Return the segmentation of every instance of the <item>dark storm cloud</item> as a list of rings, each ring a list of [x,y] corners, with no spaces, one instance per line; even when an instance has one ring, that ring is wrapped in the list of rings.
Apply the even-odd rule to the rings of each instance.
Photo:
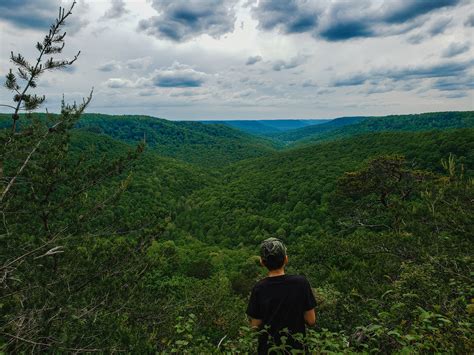
[[[456,43],[451,43],[442,53],[442,57],[450,58],[466,52],[470,49],[470,47],[469,43],[458,43],[454,42]]]
[[[233,32],[236,19],[235,8],[237,0],[152,0],[152,6],[159,14],[150,18],[140,21],[139,26],[139,30],[144,31],[148,34],[156,37],[171,40],[176,42],[189,40],[200,35],[205,34],[217,38],[229,32]]]
[[[60,4],[68,10],[73,0],[63,3],[57,0],[0,0],[0,21],[6,21],[18,28],[25,28],[43,30],[48,29],[57,16],[58,11]],[[89,24],[88,20],[83,17],[77,16],[76,12],[83,15],[90,7],[83,1],[78,1],[75,7],[74,16],[67,19],[65,29],[69,35],[73,35]]]
[[[246,64],[247,65],[252,65],[262,60],[262,57],[260,56],[251,56],[247,59]]]
[[[253,15],[259,23],[259,28],[265,30],[277,30],[287,34],[307,32],[314,37],[319,37],[329,41],[340,41],[358,38],[385,36],[405,33],[417,26],[416,20],[421,16],[442,8],[457,5],[461,0],[387,0],[376,2],[365,0],[318,3],[306,0],[275,1],[265,0],[253,8]],[[432,29],[432,36],[436,32],[440,33],[450,24],[445,22]]]
[[[258,5],[259,6],[253,8],[254,17],[258,19],[260,29],[267,30],[279,29],[282,33],[298,33],[311,31],[316,27],[318,14],[316,9],[312,8],[311,3],[307,1],[295,0],[281,1],[261,0]]]
[[[126,9],[124,0],[112,0],[111,6],[105,13],[103,17],[105,18],[112,19],[117,19],[121,17],[129,12],[130,11]]]
[[[386,14],[382,18],[383,21],[389,23],[403,23],[430,12],[445,7],[454,6],[460,3],[460,0],[406,0],[402,1],[396,0],[386,1]]]
[[[366,73],[359,73],[351,75],[345,78],[336,79],[332,85],[336,87],[361,85],[369,81],[373,84],[376,84],[388,79],[394,81],[404,81],[416,79],[438,78],[449,77],[462,78],[474,64],[474,60],[469,60],[471,61],[441,63],[429,65],[401,68],[376,69]]]
[[[329,26],[321,31],[318,35],[328,41],[336,41],[345,40],[353,38],[364,37],[371,37],[375,36],[375,32],[367,26],[367,24],[362,21],[352,20],[354,21],[346,21],[339,23],[335,23],[331,26]]]
[[[42,29],[49,27],[57,12],[59,6],[57,0],[2,0],[0,3],[0,19],[9,22],[17,27],[22,28]]]

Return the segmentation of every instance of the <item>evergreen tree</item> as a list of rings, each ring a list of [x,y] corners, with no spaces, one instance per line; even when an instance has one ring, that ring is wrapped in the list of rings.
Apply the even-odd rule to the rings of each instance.
[[[122,290],[123,283],[134,284],[137,270],[144,266],[136,258],[144,248],[124,240],[109,241],[99,238],[93,238],[93,234],[113,233],[113,225],[98,225],[93,222],[114,203],[128,186],[130,179],[127,172],[144,148],[140,143],[136,149],[117,157],[105,155],[100,159],[90,159],[90,151],[71,150],[71,138],[74,127],[92,98],[92,93],[79,104],[66,104],[63,99],[60,114],[41,116],[31,113],[45,101],[45,97],[30,94],[29,90],[35,88],[37,79],[46,72],[72,65],[78,57],[79,53],[71,60],[57,60],[53,56],[62,52],[66,33],[59,33],[65,21],[72,13],[74,2],[68,12],[60,7],[58,16],[43,41],[36,46],[39,56],[33,65],[20,54],[10,56],[17,69],[16,75],[11,71],[7,74],[5,87],[14,92],[14,105],[3,105],[13,109],[11,129],[1,130],[1,178],[0,215],[2,219],[0,235],[1,251],[0,258],[2,313],[0,328],[0,341],[8,352],[37,351],[88,351],[92,349],[80,338],[86,334],[85,328],[100,339],[97,328],[90,327],[86,323],[109,305],[107,299],[115,292],[114,299],[125,302],[134,288],[129,292]],[[21,110],[28,111],[27,115],[18,115]]]

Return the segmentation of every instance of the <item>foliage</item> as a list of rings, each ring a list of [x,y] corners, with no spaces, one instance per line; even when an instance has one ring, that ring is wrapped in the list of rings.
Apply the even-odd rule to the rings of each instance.
[[[78,123],[78,127],[97,133],[106,134],[116,139],[127,142],[138,142],[144,139],[150,147],[161,155],[175,158],[201,166],[215,168],[244,159],[266,155],[274,150],[273,145],[270,141],[252,136],[243,132],[221,125],[207,125],[196,122],[184,121],[176,122],[145,116],[111,116],[96,114],[86,114]]]
[[[437,112],[407,115],[394,115],[379,117],[344,117],[333,120],[323,124],[290,131],[274,135],[272,137],[287,144],[302,145],[318,142],[339,139],[372,132],[405,131],[426,131],[453,128],[474,127],[474,111],[467,111],[465,112]]]
[[[10,59],[17,68],[16,74],[11,69],[6,76],[5,88],[14,93],[13,101],[15,106],[5,105],[1,105],[13,109],[12,120],[12,132],[16,133],[16,124],[19,117],[19,110],[32,111],[38,108],[45,100],[45,96],[40,96],[29,94],[27,90],[36,88],[38,78],[47,71],[64,68],[73,64],[77,59],[80,53],[79,51],[72,60],[56,60],[53,55],[61,53],[65,45],[64,39],[67,33],[61,33],[62,26],[64,25],[66,20],[72,13],[75,3],[74,1],[67,12],[63,8],[59,7],[59,14],[56,20],[51,26],[49,32],[44,38],[42,42],[37,42],[36,48],[39,53],[35,63],[31,64],[20,54],[11,53]],[[43,58],[48,55],[52,55],[49,59]]]
[[[317,326],[300,337],[310,353],[472,353],[474,349],[473,329],[474,303],[473,271],[474,128],[440,130],[468,125],[472,113],[433,114],[364,120],[339,131],[345,139],[276,152],[268,141],[257,140],[229,128],[193,123],[173,123],[148,117],[107,117],[95,114],[82,117],[90,97],[79,105],[63,105],[60,115],[23,114],[17,127],[11,131],[9,115],[1,133],[2,180],[0,254],[1,287],[0,352],[13,352],[253,353],[256,347],[257,331],[248,328],[244,312],[250,288],[266,273],[259,265],[255,247],[265,236],[278,236],[287,243],[290,257],[288,272],[305,274],[313,285],[317,303]],[[356,134],[376,130],[423,130],[428,127],[441,129],[428,132],[387,132]],[[285,342],[273,345],[276,353],[291,351]],[[151,149],[129,145],[145,138]]]
[[[330,121],[326,119],[313,119],[315,120],[307,119],[302,120],[294,119],[280,119],[276,120],[240,120],[210,121],[199,121],[208,124],[221,124],[236,128],[245,132],[259,136],[267,136],[276,137],[275,133],[279,133],[313,125],[317,125]]]

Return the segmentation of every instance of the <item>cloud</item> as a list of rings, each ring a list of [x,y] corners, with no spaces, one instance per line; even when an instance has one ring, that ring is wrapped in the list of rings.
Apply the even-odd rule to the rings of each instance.
[[[0,3],[0,19],[8,22],[19,28],[44,29],[49,27],[57,14],[58,6],[58,2],[54,0],[2,0]]]
[[[461,77],[466,74],[469,69],[473,66],[474,61],[457,62],[447,62],[428,65],[400,68],[377,69],[364,73],[352,74],[345,78],[340,78],[333,81],[332,86],[336,87],[347,86],[355,86],[364,84],[370,80],[373,85],[388,79],[394,81],[404,81],[408,80],[432,78],[453,77]]]
[[[442,53],[442,56],[446,58],[450,58],[466,52],[470,50],[470,44],[466,42],[467,43],[461,43],[453,42],[455,43],[451,43]]]
[[[348,77],[347,78],[337,79],[334,81],[332,86],[336,87],[351,86],[355,86],[364,84],[369,78],[369,74],[356,74]]]
[[[447,28],[449,27],[452,21],[452,18],[448,17],[443,17],[434,22],[430,27],[428,32],[432,37],[440,34],[444,33]]]
[[[463,62],[448,62],[431,65],[427,65],[403,68],[399,69],[395,68],[379,72],[379,75],[389,78],[396,81],[399,80],[414,79],[431,78],[455,76],[458,76],[464,73],[473,66],[473,61],[465,61]]]
[[[293,33],[300,33],[310,31],[314,29],[317,23],[318,11],[309,1],[292,0],[282,1],[260,0],[258,6],[253,8],[253,17],[259,21],[259,29],[268,30],[278,29],[280,32],[288,34]]]
[[[413,19],[419,16],[424,15],[432,11],[445,7],[454,6],[460,3],[460,0],[405,0],[403,1],[393,0],[391,1],[385,1],[385,13],[382,17],[383,21],[389,23],[402,23]]]
[[[114,60],[105,63],[97,67],[98,70],[104,72],[110,72],[118,70],[125,68],[131,70],[137,70],[144,69],[150,65],[152,61],[152,57],[146,56],[148,57],[143,57],[122,61],[118,61]]]
[[[247,89],[245,89],[241,91],[233,93],[232,98],[235,99],[240,99],[250,97],[255,97],[256,93],[256,90],[251,88]]]
[[[152,58],[148,56],[144,57],[127,60],[125,63],[127,68],[132,70],[143,69],[147,67],[151,64],[152,60]]]
[[[467,97],[469,95],[465,92],[459,91],[461,92],[454,92],[447,94],[444,95],[444,97],[452,99],[461,98]]]
[[[302,55],[298,55],[294,57],[287,61],[282,60],[278,60],[273,63],[272,68],[274,71],[278,71],[290,69],[294,68],[304,63],[308,58],[308,56]]]
[[[407,38],[407,41],[411,44],[415,45],[420,43],[424,41],[427,37],[426,34],[420,33],[416,34],[415,34]]]
[[[112,0],[111,6],[105,13],[103,17],[104,18],[113,19],[117,19],[130,12],[126,9],[124,0]]]
[[[201,87],[205,82],[208,76],[206,73],[198,71],[187,65],[181,64],[178,62],[174,62],[170,67],[158,69],[147,76],[138,78],[134,81],[124,78],[110,78],[105,83],[106,86],[114,89],[125,88],[148,89],[146,92],[150,91],[149,89],[157,88],[194,88]]]
[[[90,10],[90,5],[83,0],[78,0],[74,8],[73,13],[66,21],[64,28],[68,35],[73,36],[82,30],[91,23],[90,22],[87,15]]]
[[[402,1],[396,0],[371,1],[367,0],[349,1],[317,2],[305,0],[273,1],[268,0],[262,0],[252,10],[253,17],[257,19],[259,28],[267,31],[276,29],[282,33],[289,34],[306,32],[317,38],[321,38],[328,41],[340,41],[358,38],[391,36],[408,32],[423,23],[417,19],[431,12],[442,8],[457,5],[462,0],[406,0]],[[433,28],[433,33],[442,30],[442,25],[446,27],[448,23],[440,23],[438,29]]]
[[[174,87],[180,88],[191,87],[199,87],[203,85],[206,79],[207,74],[197,71],[186,65],[175,62],[171,67],[159,70],[155,72],[151,79],[152,85],[159,87],[169,88]]]
[[[105,83],[107,87],[115,89],[120,88],[130,88],[135,87],[135,83],[127,79],[119,78],[110,78]]]
[[[464,23],[465,26],[468,27],[474,27],[474,13],[472,14],[468,17]]]
[[[61,3],[56,0],[2,0],[0,3],[0,20],[8,22],[18,28],[25,29],[44,30],[48,29],[55,19],[57,15],[58,8]],[[90,8],[84,1],[79,1],[75,8],[74,14],[66,20],[65,29],[69,35],[74,35],[89,23],[87,19],[79,17],[76,13],[83,14]],[[69,0],[65,5],[66,10],[72,4]]]
[[[256,63],[261,61],[263,58],[261,56],[257,55],[258,56],[252,56],[248,57],[247,62],[246,60],[246,65],[252,65]]]
[[[100,71],[105,72],[109,72],[113,71],[118,70],[122,67],[121,66],[117,61],[110,61],[112,62],[105,63],[101,65],[97,68]]]
[[[170,93],[170,96],[173,97],[192,97],[201,95],[201,93],[195,91],[189,90],[185,90],[183,91],[179,91]]]
[[[442,17],[433,22],[427,29],[426,31],[415,34],[409,37],[407,41],[412,44],[418,44],[428,39],[439,35],[445,32],[447,28],[451,26],[452,22],[452,17]]]
[[[306,80],[302,83],[302,87],[306,87],[304,88],[311,87],[318,87],[317,83],[312,80]]]
[[[139,30],[145,32],[149,35],[177,42],[190,40],[203,34],[207,34],[214,38],[218,38],[226,33],[233,32],[236,19],[235,6],[238,0],[152,0],[152,6],[160,15],[139,21]]]
[[[474,89],[474,75],[468,75],[463,77],[455,78],[442,78],[438,79],[433,83],[432,88],[442,91],[453,91],[466,90],[470,90]]]

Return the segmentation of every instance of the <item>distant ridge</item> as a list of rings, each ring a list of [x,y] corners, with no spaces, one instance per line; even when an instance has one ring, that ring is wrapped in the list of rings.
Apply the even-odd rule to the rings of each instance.
[[[207,124],[220,124],[236,128],[245,132],[257,135],[263,135],[263,136],[275,133],[279,133],[287,131],[306,127],[310,126],[323,124],[330,121],[329,119],[276,119],[272,120],[222,120],[216,121],[210,120],[198,121]]]
[[[286,143],[292,143],[303,139],[335,130],[339,128],[356,124],[366,119],[368,117],[361,117],[358,116],[354,117],[342,117],[331,120],[328,120],[322,124],[309,126],[304,127],[288,131],[270,135],[273,138],[277,139]]]
[[[259,157],[275,151],[275,143],[269,139],[255,136],[226,125],[208,125],[193,121],[174,121],[143,115],[110,115],[94,113],[84,113],[76,126],[78,130],[111,137],[125,143],[134,144],[145,139],[147,146],[161,156],[170,157],[207,168],[220,167],[243,159]],[[7,127],[12,117],[7,114],[0,114],[0,127]],[[38,112],[37,117],[46,118],[45,114]],[[20,120],[22,124],[28,120]]]
[[[294,130],[268,135],[272,138],[286,144],[311,144],[317,142],[337,139],[367,133],[398,131],[400,132],[407,131],[411,132],[472,127],[474,127],[474,111],[461,111],[457,112],[437,112],[417,114],[401,115],[394,115],[375,117],[341,117],[320,125],[304,127]]]

